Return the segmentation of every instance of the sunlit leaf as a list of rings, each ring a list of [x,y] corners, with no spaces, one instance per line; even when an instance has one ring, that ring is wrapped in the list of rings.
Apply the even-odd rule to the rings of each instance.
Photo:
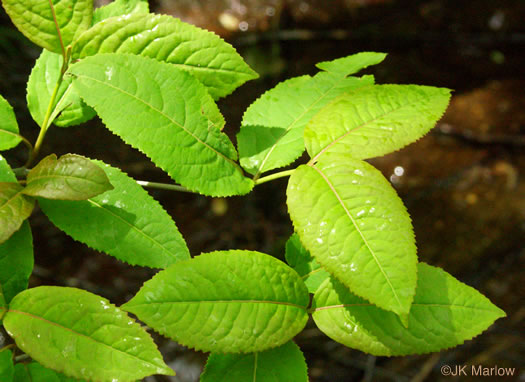
[[[408,329],[403,326],[395,314],[383,310],[354,295],[343,285],[335,279],[330,279],[324,282],[315,294],[313,305],[314,310],[313,317],[318,327],[331,338],[349,347],[378,356],[394,356],[435,352],[459,345],[484,331],[497,319],[505,316],[505,313],[474,289],[460,282],[439,268],[420,263],[418,267],[418,283],[415,297],[408,318]]]
[[[101,21],[111,17],[124,15],[131,14],[145,14],[149,13],[149,3],[145,0],[116,0],[108,4],[95,9],[93,16],[93,25]]]
[[[33,198],[22,193],[23,188],[19,183],[13,182],[0,182],[0,244],[5,242],[12,234],[18,230],[24,221],[31,215],[35,202]]]
[[[15,341],[18,347],[42,365],[71,377],[102,381],[132,381],[154,374],[174,375],[173,371],[167,367],[149,334],[122,311],[103,298],[82,290],[73,288],[45,286],[29,289],[17,295],[11,302],[9,311],[4,318],[4,326],[8,333]]]
[[[262,351],[285,343],[303,329],[308,317],[306,310],[309,300],[306,287],[296,272],[280,261],[270,256],[257,252],[235,250],[203,254],[188,261],[178,263],[159,273],[152,279],[146,282],[139,292],[127,303],[121,307],[134,314],[152,328],[182,344],[199,350],[225,353],[232,353]]]
[[[21,142],[21,138],[19,134],[18,124],[13,110],[7,100],[0,96],[0,150],[7,150],[12,148],[16,146]]]

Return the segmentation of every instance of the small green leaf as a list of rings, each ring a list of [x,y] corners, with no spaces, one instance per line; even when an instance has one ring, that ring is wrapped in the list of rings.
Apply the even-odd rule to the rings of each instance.
[[[396,315],[381,309],[354,295],[343,285],[333,278],[325,281],[315,294],[313,305],[314,310],[313,317],[318,327],[331,338],[349,347],[378,356],[397,356],[435,352],[459,345],[484,331],[497,319],[505,316],[504,312],[494,305],[476,290],[460,282],[439,268],[418,263],[418,286],[408,319],[408,329],[403,326]]]
[[[301,243],[298,235],[295,232],[289,239],[286,244],[286,248],[285,257],[287,262],[303,279],[310,293],[315,293],[322,282],[331,275],[318,264],[318,263],[304,247]]]
[[[88,29],[91,24],[93,8],[93,0],[52,0],[54,11],[53,13],[49,0],[2,0],[3,6],[17,28],[29,39],[36,44],[50,51],[57,53],[62,53],[62,44],[65,48],[72,43],[81,33]],[[60,31],[60,35],[58,34],[55,22],[55,17]]]
[[[128,53],[150,57],[160,61],[164,61],[188,72],[204,84],[214,99],[226,96],[245,82],[259,76],[248,66],[234,48],[212,32],[206,31],[167,15],[145,14],[134,14],[120,17],[114,17],[102,21],[81,35],[74,45],[72,56],[73,60],[80,59],[102,53]]]
[[[33,269],[34,262],[32,236],[30,227],[28,222],[26,221],[19,230],[12,235],[9,239],[0,245],[0,282],[6,302],[9,303],[14,296],[28,287],[28,281]]]
[[[248,193],[253,188],[253,182],[245,177],[236,162],[237,154],[233,145],[226,135],[222,133],[214,120],[220,112],[202,84],[185,71],[180,70],[173,66],[144,57],[119,54],[101,54],[84,59],[70,68],[74,78],[74,87],[87,103],[94,108],[110,130],[121,137],[124,141],[148,155],[154,163],[163,169],[175,180],[187,188],[211,196],[228,196]]]
[[[39,204],[42,210],[55,225],[73,238],[82,242],[93,248],[104,252],[130,264],[159,268],[164,268],[178,261],[190,259],[189,252],[185,242],[172,219],[160,205],[140,186],[123,172],[98,161],[92,162],[103,170],[115,189],[84,201],[61,201],[40,199]]]
[[[304,246],[321,265],[358,295],[383,308],[394,312],[400,315],[408,313],[415,291],[417,275],[416,270],[417,261],[415,241],[410,218],[403,204],[390,184],[380,172],[367,163],[343,154],[326,154],[315,166],[301,165],[290,177],[287,192],[287,202],[291,218]]]
[[[40,161],[27,175],[27,183],[26,187],[22,192],[27,195],[37,196],[49,199],[64,200],[85,200],[105,192],[114,189],[104,171],[98,166],[86,158],[75,154],[68,154],[61,156],[58,160],[55,154],[51,154]]]
[[[348,91],[364,86],[374,84],[373,76],[366,76],[359,78],[348,76],[370,65],[376,64],[382,61],[386,55],[381,53],[365,52],[328,62],[320,63],[316,66],[325,71],[320,72],[313,77],[307,76],[296,77],[279,84],[274,88],[266,92],[247,109],[243,117],[242,125],[238,137],[238,144],[241,164],[245,170],[252,174],[258,174],[290,164],[300,156],[304,150],[303,131],[309,120],[326,105],[336,97]]]
[[[0,350],[0,381],[5,382],[12,382],[14,377],[14,369],[13,356],[11,351],[7,349],[3,350]]]
[[[20,363],[15,365],[15,381],[18,382],[81,382],[85,380],[82,380],[71,378],[44,367],[36,362],[30,362],[32,363],[24,364]]]
[[[154,374],[174,375],[173,371],[165,365],[159,352],[149,334],[122,311],[103,298],[80,289],[60,287],[52,287],[44,286],[30,289],[20,293],[11,302],[9,311],[4,318],[4,327],[20,349],[44,366],[74,378],[83,378],[88,380],[107,381],[121,380],[130,381]]]
[[[19,134],[18,124],[13,110],[7,100],[0,96],[0,150],[7,150],[17,146],[21,142],[21,138]]]
[[[12,234],[18,230],[24,221],[30,216],[35,204],[34,198],[24,195],[22,192],[24,188],[20,184],[13,182],[0,182],[0,244],[5,242]]]
[[[3,156],[0,153],[0,182],[16,182],[17,180],[15,175],[11,168]]]
[[[306,287],[295,271],[280,261],[270,256],[257,252],[235,250],[230,251],[207,253],[185,262],[180,262],[159,273],[152,279],[144,284],[140,292],[121,308],[134,314],[152,328],[182,344],[199,350],[225,353],[253,352],[261,351],[284,344],[299,332],[305,325],[308,317],[306,309],[310,299]]]
[[[27,102],[30,113],[37,124],[42,127],[49,104],[56,84],[59,78],[63,60],[62,55],[45,50],[43,50],[40,56],[37,60],[30,75],[27,86]],[[56,96],[56,103],[53,107],[53,113],[59,116],[53,121],[55,125],[62,127],[66,127],[80,124],[89,120],[95,116],[95,111],[84,103],[80,97],[73,91],[71,78],[66,76],[61,83]]]
[[[4,294],[2,286],[2,284],[0,284],[0,324],[3,319],[3,317],[7,310],[8,305],[7,304]],[[1,370],[1,364],[0,366],[0,369]],[[1,371],[0,374],[1,376]],[[1,359],[0,361],[1,363]]]
[[[95,10],[93,14],[93,24],[95,24],[110,17],[119,16],[130,14],[149,14],[149,3],[145,0],[116,0],[108,4],[100,7]]]
[[[307,367],[304,357],[299,347],[291,341],[283,345],[263,352],[243,354],[222,354],[214,353],[210,354],[203,373],[200,378],[200,382],[274,382],[279,381],[304,382],[308,382]]]
[[[399,149],[417,140],[426,134],[443,114],[448,104],[450,97],[450,89],[411,85],[375,85],[343,94],[319,112],[308,124],[304,132],[304,138],[307,150],[310,156],[316,160],[325,152],[339,152],[348,153],[356,158],[365,159],[383,155]]]

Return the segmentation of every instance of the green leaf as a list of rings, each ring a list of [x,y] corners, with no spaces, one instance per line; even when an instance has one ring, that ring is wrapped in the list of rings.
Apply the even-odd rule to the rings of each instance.
[[[15,365],[15,381],[18,382],[79,382],[82,380],[67,377],[50,369],[44,367],[36,362],[32,362],[28,364],[19,363]]]
[[[38,125],[42,127],[49,104],[61,71],[63,59],[61,55],[44,49],[36,62],[29,77],[27,88],[27,102],[30,113]],[[53,107],[53,113],[59,116],[54,120],[54,124],[61,127],[66,127],[80,124],[89,120],[95,116],[95,111],[84,103],[80,97],[73,91],[72,84],[72,79],[69,77],[64,77],[62,82],[59,87],[56,97],[56,103]]]
[[[245,170],[252,174],[258,174],[290,164],[300,156],[304,150],[303,131],[309,120],[326,105],[335,98],[345,92],[367,85],[374,84],[373,76],[366,76],[359,78],[348,76],[367,66],[379,63],[387,56],[381,53],[365,52],[328,62],[320,63],[316,66],[326,71],[320,72],[313,77],[307,76],[296,77],[281,83],[265,93],[248,108],[244,114],[241,129],[237,137],[241,164]]]
[[[81,35],[73,48],[72,56],[73,60],[102,53],[130,53],[154,58],[158,60],[167,62],[190,73],[205,85],[207,89],[214,99],[226,96],[245,82],[259,76],[248,66],[234,48],[212,32],[206,31],[167,15],[144,14],[134,14],[120,17],[109,18],[97,24]]]
[[[93,24],[95,24],[110,17],[119,16],[130,14],[149,14],[149,5],[147,1],[143,0],[116,0],[106,5],[95,9],[93,16]]]
[[[14,366],[12,356],[13,358],[12,352],[6,349],[4,350],[0,350],[0,380],[3,382],[12,382],[14,377]]]
[[[239,354],[222,354],[214,353],[210,354],[203,373],[200,378],[200,382],[275,382],[280,381],[307,382],[308,380],[306,363],[303,354],[297,345],[291,341],[285,344],[276,348],[257,353]]]
[[[5,242],[12,234],[18,230],[24,221],[31,215],[35,202],[33,198],[22,194],[23,188],[20,184],[13,182],[0,182],[0,244]]]
[[[16,177],[14,173],[3,156],[0,153],[0,182],[15,182],[17,181]]]
[[[98,161],[92,161],[103,170],[115,189],[84,201],[61,201],[40,199],[39,204],[42,210],[55,225],[72,237],[97,250],[104,252],[130,264],[159,268],[164,268],[178,261],[190,259],[189,252],[185,242],[172,219],[160,205],[140,186],[123,172]]]
[[[416,293],[408,319],[408,328],[405,328],[394,314],[380,309],[353,294],[335,279],[326,280],[315,294],[313,304],[314,310],[313,317],[318,327],[331,338],[349,347],[378,356],[395,356],[435,352],[459,345],[484,331],[497,319],[505,316],[505,313],[474,289],[460,282],[439,268],[418,263],[418,284]]]
[[[113,189],[113,187],[104,171],[98,166],[86,158],[75,154],[65,154],[58,159],[54,153],[41,160],[28,174],[26,187],[22,192],[27,195],[37,196],[49,199],[66,200],[85,200]]]
[[[295,232],[289,239],[286,244],[285,258],[287,262],[301,277],[305,283],[310,293],[314,293],[325,279],[327,279],[330,275],[327,271],[322,268],[319,264],[303,246],[301,243],[298,235]]]
[[[22,140],[19,134],[18,124],[13,110],[7,100],[0,96],[0,150],[7,150],[17,146]]]
[[[367,163],[343,154],[326,154],[315,166],[302,165],[290,177],[287,192],[287,201],[290,214],[296,231],[305,247],[322,266],[346,285],[356,294],[383,308],[401,315],[408,313],[415,291],[417,275],[416,270],[417,261],[415,241],[410,218],[403,204],[390,184],[379,171]]]
[[[310,156],[316,160],[325,152],[341,152],[348,153],[359,159],[365,159],[383,155],[399,149],[417,140],[426,134],[443,114],[448,104],[450,97],[450,89],[411,85],[376,85],[349,92],[339,97],[319,112],[308,124],[304,132],[304,138],[307,150]]]
[[[297,273],[280,261],[270,256],[257,252],[236,250],[203,254],[191,260],[178,263],[159,273],[152,279],[146,282],[136,296],[121,307],[134,314],[152,328],[182,344],[199,350],[226,353],[252,352],[261,351],[284,344],[304,328],[308,317],[306,310],[309,300],[307,289]]]
[[[36,44],[50,51],[57,53],[62,53],[62,43],[65,48],[72,43],[81,33],[88,29],[91,24],[93,8],[93,0],[52,0],[54,11],[53,13],[49,0],[1,0],[6,11],[17,28],[29,39]],[[55,22],[55,16],[60,32],[60,37],[58,33]]]
[[[248,193],[253,186],[253,181],[243,176],[242,171],[236,163],[237,154],[234,147],[226,135],[221,133],[219,127],[210,122],[211,117],[217,116],[219,112],[217,107],[202,85],[189,74],[173,66],[144,57],[119,54],[103,54],[87,58],[72,66],[70,70],[74,77],[74,87],[87,103],[94,108],[110,130],[121,137],[124,141],[148,155],[154,163],[163,169],[174,179],[188,189],[212,196],[227,196]]]
[[[9,303],[14,296],[28,287],[28,281],[33,269],[34,262],[32,236],[30,227],[28,222],[26,221],[19,230],[12,235],[9,239],[0,245],[0,282],[6,302]]]
[[[122,311],[103,298],[83,290],[72,288],[44,286],[30,289],[20,293],[11,302],[10,309],[4,318],[4,326],[8,333],[15,341],[18,347],[42,365],[71,377],[102,381],[112,381],[116,380],[129,381],[139,379],[152,374],[174,375],[173,371],[167,367],[149,334]]]
[[[3,317],[5,313],[7,310],[7,303],[4,294],[2,286],[2,284],[0,284],[0,324],[3,319]],[[1,367],[0,365],[0,369],[1,371]],[[0,370],[0,374],[1,376],[1,372]],[[1,364],[1,359],[0,362]]]

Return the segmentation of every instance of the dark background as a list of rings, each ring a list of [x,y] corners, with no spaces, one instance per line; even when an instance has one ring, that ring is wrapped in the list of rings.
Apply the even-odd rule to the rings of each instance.
[[[288,77],[316,73],[315,63],[363,51],[378,51],[390,53],[384,63],[365,71],[374,74],[378,83],[409,83],[448,87],[455,90],[448,112],[429,135],[401,151],[371,161],[392,181],[412,216],[421,261],[440,266],[460,280],[479,290],[507,313],[507,318],[501,319],[480,336],[459,347],[431,355],[389,358],[369,356],[335,343],[319,332],[311,322],[295,340],[305,353],[311,382],[382,381],[449,381],[440,374],[442,364],[516,367],[516,376],[507,380],[525,380],[525,304],[524,274],[525,192],[525,0],[439,0],[417,1],[353,0],[313,1],[283,0],[175,1],[161,0],[149,3],[154,11],[170,14],[218,33],[231,42],[262,77],[249,83],[219,103],[227,121],[227,133],[235,140],[243,110],[262,93]],[[285,203],[285,178],[257,187],[249,196],[218,199],[166,191],[149,190],[174,218],[193,255],[219,249],[253,249],[283,258],[284,244],[292,230]],[[51,225],[38,210],[30,219],[33,228],[36,263],[30,286],[54,284],[80,287],[105,296],[118,305],[128,300],[154,272],[145,268],[131,267],[72,240]],[[41,154],[73,152],[102,160],[124,170],[136,179],[169,182],[169,178],[136,151],[125,145],[95,120],[86,125],[67,129],[53,128],[49,131]],[[0,93],[14,106],[23,134],[33,142],[38,134],[37,125],[31,120],[25,104],[25,84],[39,50],[14,29],[2,9],[0,13]],[[177,371],[177,378],[152,377],[148,380],[197,381],[207,354],[191,351],[160,337],[156,337],[167,362]],[[13,168],[24,164],[25,150],[18,148],[5,154]],[[476,378],[462,377],[465,382]],[[499,379],[487,377],[483,381]]]

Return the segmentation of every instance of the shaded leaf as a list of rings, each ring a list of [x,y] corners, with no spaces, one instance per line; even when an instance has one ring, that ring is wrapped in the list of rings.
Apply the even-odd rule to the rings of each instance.
[[[63,59],[61,55],[45,50],[43,50],[31,72],[28,82],[27,89],[27,102],[30,113],[37,124],[42,127],[49,104],[56,84],[60,76]],[[53,113],[58,116],[53,121],[55,125],[62,127],[66,127],[80,124],[89,120],[95,116],[95,111],[84,103],[84,101],[73,90],[70,77],[65,76],[62,81],[57,92],[55,105],[53,105]]]
[[[49,286],[29,289],[17,295],[10,304],[10,309],[4,318],[4,327],[20,349],[44,366],[72,377],[101,381],[112,381],[116,380],[129,381],[139,379],[152,374],[174,375],[173,371],[167,367],[149,334],[122,311],[103,298],[80,289]]]
[[[93,25],[101,21],[111,17],[124,15],[131,14],[145,14],[149,13],[149,5],[147,1],[143,0],[116,0],[108,4],[100,7],[94,10],[93,17]]]
[[[51,154],[43,159],[28,173],[26,187],[22,192],[27,195],[37,196],[49,199],[64,200],[85,200],[92,197],[113,189],[113,187],[104,171],[98,166],[86,158],[75,154],[66,154],[57,159],[56,154]]]
[[[211,353],[208,359],[203,374],[201,375],[200,382],[271,382],[282,381],[307,382],[308,380],[306,363],[303,354],[297,345],[290,341],[282,346],[261,352],[244,354],[225,354]]]
[[[54,16],[48,0],[1,0],[6,11],[17,28],[29,39],[36,44],[50,51],[57,53],[62,53],[60,37],[57,31],[54,19],[55,17],[60,31],[61,37],[64,47],[69,45],[83,32],[88,29],[91,24],[93,8],[93,0],[52,0],[54,7]]]
[[[185,242],[172,219],[160,205],[140,186],[131,178],[116,168],[111,167],[98,161],[92,161],[103,170],[113,185],[114,189],[85,201],[58,201],[41,199],[39,203],[42,210],[55,225],[73,238],[82,242],[93,248],[106,253],[133,265],[138,265],[156,268],[164,268],[178,261],[190,258],[188,249]]]
[[[17,146],[21,142],[21,138],[19,134],[18,124],[13,110],[7,100],[0,96],[0,150],[7,150]]]
[[[75,88],[88,104],[93,107],[109,129],[129,144],[139,149],[151,158],[153,162],[163,169],[175,180],[187,188],[211,196],[227,196],[248,193],[253,186],[253,182],[244,176],[236,162],[237,154],[228,137],[216,126],[210,123],[210,117],[220,114],[217,107],[202,85],[188,73],[180,70],[173,66],[140,56],[116,54],[102,54],[85,59],[69,68],[73,75]]]
[[[19,230],[12,235],[9,239],[0,245],[0,284],[2,287],[5,300],[8,304],[14,296],[28,287],[28,281],[33,269],[34,261],[32,236],[30,227],[28,222],[26,221]]]
[[[146,14],[134,14],[104,20],[94,26],[89,30],[82,34],[74,46],[72,56],[74,60],[102,53],[127,53],[138,54],[173,64],[179,68],[187,71],[204,84],[211,95],[215,99],[225,96],[247,81],[259,76],[248,66],[232,46],[213,33],[183,22],[178,19],[166,15]]]
[[[450,97],[450,89],[411,85],[376,85],[349,92],[337,98],[316,115],[308,124],[304,132],[304,138],[307,150],[310,156],[316,160],[324,153],[329,152],[349,153],[356,158],[365,159],[383,155],[399,149],[417,140],[426,134],[443,114],[448,104]]]
[[[328,272],[322,268],[319,264],[303,246],[301,243],[298,235],[295,232],[286,243],[285,257],[287,262],[301,277],[305,283],[310,293],[314,293],[322,282],[330,276]]]
[[[270,256],[257,252],[235,250],[203,254],[186,262],[180,262],[161,272],[145,284],[137,294],[121,308],[134,314],[152,328],[182,344],[199,350],[232,353],[262,351],[285,343],[305,327],[308,316],[306,310],[309,300],[307,289],[297,273],[280,261]]]
[[[2,285],[0,282],[0,324],[2,320],[4,315],[6,312],[8,307],[7,304],[3,291]],[[1,359],[0,362],[0,377],[1,375],[1,367],[2,369],[1,363]]]
[[[0,350],[0,380],[3,382],[12,382],[14,377],[14,365],[12,357],[13,357],[12,353],[9,349]]]
[[[418,263],[418,285],[408,320],[408,329],[403,326],[396,315],[381,309],[354,295],[343,285],[335,279],[326,280],[315,294],[313,305],[314,310],[313,317],[318,327],[331,338],[349,347],[378,356],[390,356],[429,353],[438,351],[459,345],[484,331],[497,319],[505,316],[504,312],[494,305],[476,290],[460,282],[439,268]]]
[[[12,234],[18,230],[24,221],[31,215],[35,202],[33,198],[22,194],[23,188],[20,184],[13,182],[0,182],[0,244],[5,242]]]
[[[326,154],[314,166],[302,165],[290,177],[287,192],[287,202],[290,215],[296,231],[305,247],[322,266],[346,285],[356,294],[383,308],[401,314],[408,314],[416,286],[416,269],[417,261],[415,241],[410,218],[403,204],[390,184],[379,171],[367,163],[343,154]]]
[[[359,78],[348,76],[370,65],[376,64],[382,61],[386,55],[381,53],[365,52],[328,62],[319,63],[317,67],[327,71],[321,71],[313,77],[307,76],[296,77],[279,84],[274,88],[266,92],[249,107],[244,114],[241,128],[237,138],[241,163],[244,169],[252,174],[258,174],[290,164],[304,152],[303,132],[306,125],[312,117],[331,101],[345,92],[367,85],[374,84],[373,76],[366,76]]]
[[[44,367],[36,362],[30,362],[32,363],[24,364],[20,363],[15,365],[15,381],[18,382],[79,382],[84,381],[78,379],[67,377],[50,369]]]

